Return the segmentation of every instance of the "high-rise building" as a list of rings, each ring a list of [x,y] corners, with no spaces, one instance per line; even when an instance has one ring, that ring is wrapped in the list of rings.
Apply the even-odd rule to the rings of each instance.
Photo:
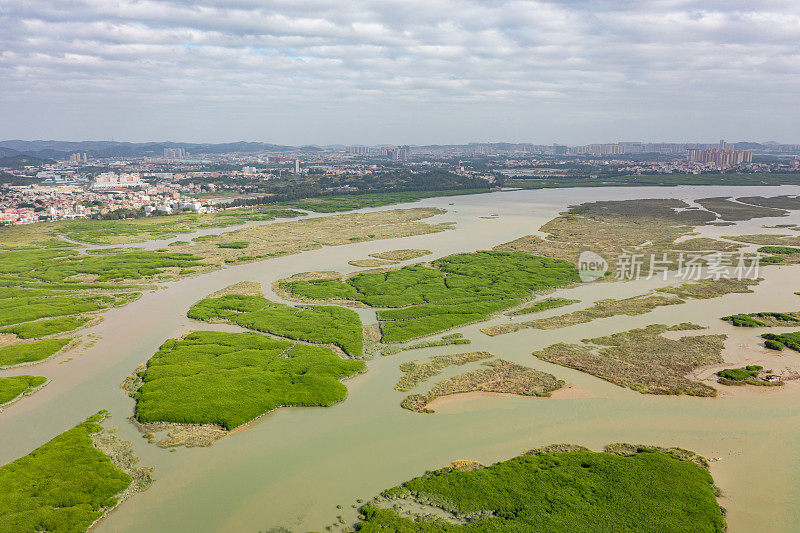
[[[164,156],[166,157],[175,159],[188,157],[188,154],[184,148],[164,148]]]
[[[705,163],[713,163],[721,168],[727,168],[733,166],[752,163],[752,151],[726,150],[718,150],[720,149],[706,150],[697,148],[687,149],[687,155],[689,161]],[[721,141],[720,146],[724,145],[731,146]]]
[[[294,173],[296,174],[300,174],[300,161],[299,159],[295,159],[294,164]]]
[[[349,146],[347,149],[347,153],[355,155],[366,155],[368,152],[368,148],[365,146]]]

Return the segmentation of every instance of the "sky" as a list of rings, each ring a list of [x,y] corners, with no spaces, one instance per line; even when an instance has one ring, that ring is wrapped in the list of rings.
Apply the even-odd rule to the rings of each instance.
[[[623,141],[771,141],[800,143],[800,2],[796,0],[647,0],[478,1],[446,0],[167,1],[153,0],[0,0],[0,139],[20,139],[218,142],[242,140],[293,144],[448,144],[497,141],[576,144]]]

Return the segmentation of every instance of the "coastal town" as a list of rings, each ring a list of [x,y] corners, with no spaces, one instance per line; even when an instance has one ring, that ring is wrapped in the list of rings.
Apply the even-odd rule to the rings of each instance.
[[[515,143],[478,143],[466,145],[408,146],[357,146],[293,147],[240,142],[226,148],[218,145],[192,146],[196,153],[175,144],[125,147],[95,146],[99,143],[63,143],[45,148],[32,142],[6,141],[0,151],[0,202],[0,224],[24,224],[42,221],[83,218],[125,218],[186,212],[210,213],[234,199],[253,197],[270,198],[278,188],[288,190],[313,183],[321,194],[364,192],[362,183],[349,183],[354,179],[379,179],[393,173],[417,174],[438,172],[499,186],[513,178],[512,187],[536,185],[536,179],[557,178],[592,180],[624,176],[800,173],[800,146],[750,143],[728,143],[723,140],[718,143],[621,143],[574,146]]]

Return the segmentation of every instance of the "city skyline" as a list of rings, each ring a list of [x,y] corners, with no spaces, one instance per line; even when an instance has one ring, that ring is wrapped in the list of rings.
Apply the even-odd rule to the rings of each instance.
[[[800,62],[796,53],[800,6],[788,1],[742,2],[659,1],[642,3],[505,1],[486,3],[439,0],[433,2],[273,3],[267,6],[253,2],[76,1],[65,11],[57,2],[9,0],[0,13],[0,114],[0,137],[34,139],[120,139],[139,141],[160,137],[196,142],[219,142],[231,139],[266,140],[294,145],[359,144],[457,144],[522,139],[531,143],[581,145],[611,137],[657,142],[667,139],[750,139],[792,144],[800,139],[800,110],[796,104]]]

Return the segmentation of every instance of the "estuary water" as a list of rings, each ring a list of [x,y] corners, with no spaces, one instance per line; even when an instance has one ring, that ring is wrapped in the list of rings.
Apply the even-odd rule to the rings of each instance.
[[[643,198],[678,198],[686,200],[716,196],[800,194],[800,186],[774,187],[588,188],[506,192],[425,200],[402,206],[434,206],[448,210],[428,222],[456,222],[454,231],[326,248],[239,266],[166,284],[126,307],[107,311],[105,322],[84,331],[98,341],[36,366],[0,371],[0,375],[37,374],[53,379],[47,387],[0,412],[0,464],[23,455],[102,408],[109,410],[120,437],[131,441],[141,465],[153,466],[154,486],[125,502],[95,527],[98,532],[265,531],[278,526],[294,531],[321,531],[341,514],[351,524],[357,514],[353,505],[405,480],[458,459],[470,459],[489,464],[550,443],[576,443],[598,450],[608,443],[626,442],[685,447],[714,459],[711,471],[721,491],[730,531],[794,531],[800,518],[800,381],[790,381],[783,387],[722,387],[718,398],[665,397],[642,395],[591,376],[536,359],[530,353],[556,342],[572,342],[656,323],[672,324],[690,321],[709,327],[704,333],[728,334],[723,356],[730,365],[759,364],[777,371],[800,368],[800,353],[768,351],[759,344],[757,331],[729,326],[718,317],[739,312],[800,310],[800,266],[764,267],[764,281],[751,293],[658,308],[646,315],[613,317],[557,330],[526,330],[490,338],[479,331],[482,326],[507,322],[507,317],[457,329],[473,344],[410,351],[368,361],[368,372],[349,380],[347,400],[330,408],[285,408],[273,412],[207,448],[165,450],[148,443],[127,420],[135,404],[118,387],[125,377],[150,357],[164,340],[202,329],[240,330],[236,327],[197,323],[185,318],[189,306],[210,293],[242,280],[259,281],[270,298],[272,282],[298,272],[317,270],[355,271],[347,262],[372,253],[401,248],[422,248],[434,251],[422,261],[458,252],[485,249],[534,232],[568,206],[589,201]],[[438,401],[433,414],[414,413],[399,407],[405,394],[394,390],[402,362],[432,355],[486,349],[497,356],[551,373],[568,382],[567,389],[547,399],[472,394]],[[634,296],[666,283],[659,279],[622,283],[596,283],[560,290],[552,295],[582,300],[580,304],[534,315],[541,318],[586,307],[598,299]],[[703,228],[703,234],[728,235],[789,230],[763,229],[765,225],[800,223],[800,211],[791,216],[747,221],[738,226]],[[418,387],[424,391],[439,379],[479,367],[476,363],[450,369]],[[715,367],[698,370],[697,376],[712,385]],[[358,310],[366,323],[375,323],[374,310]]]

